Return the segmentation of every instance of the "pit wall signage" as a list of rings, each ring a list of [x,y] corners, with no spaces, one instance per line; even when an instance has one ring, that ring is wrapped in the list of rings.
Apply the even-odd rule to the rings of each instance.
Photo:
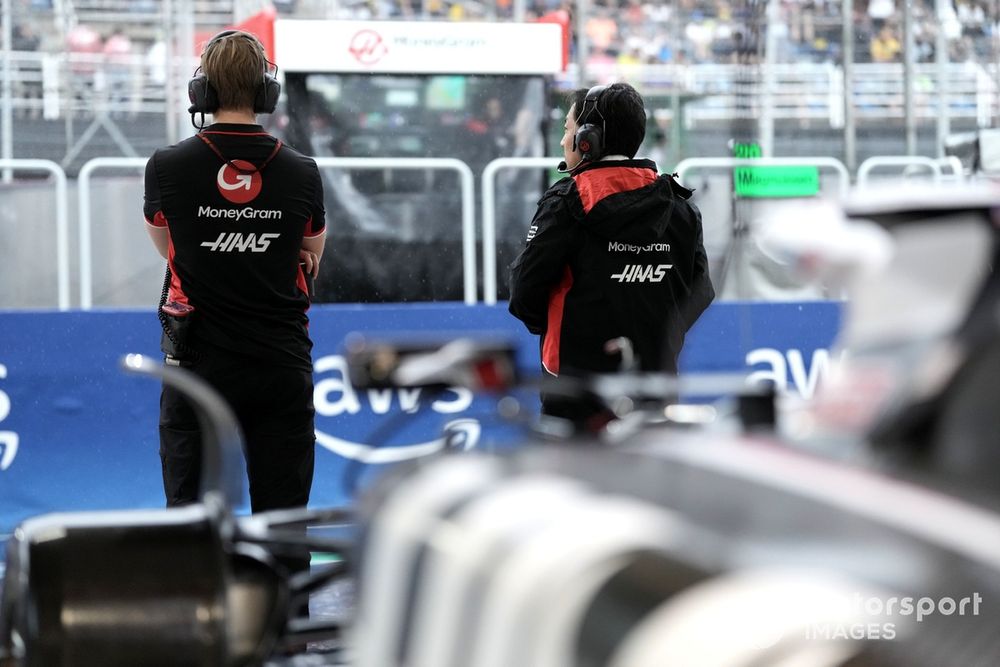
[[[753,166],[741,166],[733,168],[733,181],[734,193],[740,198],[781,198],[810,197],[818,195],[820,191],[819,169],[814,166],[801,165],[797,166],[757,165]],[[763,153],[760,145],[755,142],[747,143],[731,142],[732,157],[744,159],[763,158]]]
[[[428,74],[480,74],[553,75],[563,70],[564,60],[562,27],[551,23],[488,23],[484,22],[279,20],[275,24],[275,55],[278,66],[285,72],[338,72]]]
[[[152,311],[33,312],[0,312],[0,535],[7,535],[20,520],[51,511],[163,507],[157,431],[159,384],[151,379],[124,374],[117,366],[122,355],[133,352],[159,357],[159,323]],[[517,365],[533,373],[538,371],[538,341],[507,313],[505,304],[494,305],[430,304],[315,305],[310,311],[314,367],[317,447],[316,470],[311,504],[317,506],[345,505],[363,485],[396,465],[446,450],[500,451],[523,445],[525,430],[497,416],[497,395],[478,395],[457,386],[440,390],[360,390],[350,384],[343,348],[344,338],[355,332],[387,337],[410,333],[446,337],[508,334],[518,347]],[[689,334],[681,360],[681,372],[744,373],[750,382],[773,382],[780,391],[810,397],[833,362],[829,350],[840,324],[840,305],[834,302],[768,303],[713,303]],[[528,415],[538,414],[537,394],[529,389],[518,393]]]
[[[10,468],[16,458],[19,442],[19,436],[16,432],[3,429],[3,423],[11,413],[11,401],[9,395],[2,389],[4,385],[0,384],[0,473]],[[0,362],[0,381],[7,380],[8,368]]]

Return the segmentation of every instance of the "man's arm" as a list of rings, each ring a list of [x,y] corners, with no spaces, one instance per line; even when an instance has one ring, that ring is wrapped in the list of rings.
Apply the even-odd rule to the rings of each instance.
[[[161,210],[160,191],[159,184],[156,173],[155,162],[155,154],[146,163],[144,178],[144,198],[143,211],[146,224],[146,230],[159,254],[165,259],[169,259],[169,230],[167,226],[166,219]]]
[[[307,223],[299,255],[300,262],[304,263],[304,271],[315,279],[318,275],[321,260],[325,246],[326,233],[325,212],[325,206],[322,180],[317,167],[313,161],[312,170],[312,190],[311,216]]]
[[[163,226],[157,226],[147,220],[146,225],[146,230],[153,243],[154,246],[158,252],[164,259],[168,259],[169,247],[169,231],[167,227]]]
[[[696,206],[690,205],[694,215],[696,233],[694,246],[693,271],[692,280],[688,297],[681,306],[681,312],[685,325],[685,330],[689,330],[715,298],[715,292],[709,276],[707,254],[704,247],[703,238],[703,229],[700,212]]]
[[[302,246],[299,253],[299,259],[304,265],[304,273],[311,274],[314,279],[318,276],[319,268],[325,245],[326,234],[325,229],[318,235],[313,237],[303,237]]]
[[[549,295],[562,276],[576,239],[576,229],[572,226],[563,196],[546,196],[540,203],[532,222],[525,247],[510,267],[510,294],[509,311],[524,323],[531,333],[540,334],[546,329]]]

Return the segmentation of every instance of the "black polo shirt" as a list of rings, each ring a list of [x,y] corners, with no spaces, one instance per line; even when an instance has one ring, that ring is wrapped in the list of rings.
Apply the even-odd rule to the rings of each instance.
[[[298,265],[303,238],[319,236],[325,227],[322,181],[315,161],[282,144],[257,125],[213,124],[197,135],[155,152],[146,165],[144,214],[147,224],[168,228],[170,241],[168,261],[172,274],[169,299],[195,307],[192,348],[205,341],[210,346],[278,364],[311,369],[311,349],[306,312],[310,303],[305,279]]]

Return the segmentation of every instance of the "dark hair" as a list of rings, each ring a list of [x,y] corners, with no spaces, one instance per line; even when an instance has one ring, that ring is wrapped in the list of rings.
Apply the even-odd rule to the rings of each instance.
[[[583,88],[575,90],[569,94],[567,100],[570,105],[574,105],[574,118],[578,124],[589,122],[599,125],[601,115],[604,119],[604,155],[621,154],[633,159],[645,137],[646,117],[642,96],[628,83],[613,83],[606,87],[599,97],[594,111],[593,105],[588,105],[586,118],[584,115],[584,103],[589,89]]]

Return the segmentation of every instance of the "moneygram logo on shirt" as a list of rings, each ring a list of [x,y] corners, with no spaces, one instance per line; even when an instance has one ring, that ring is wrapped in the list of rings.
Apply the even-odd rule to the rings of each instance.
[[[262,178],[260,173],[252,163],[242,160],[233,160],[222,165],[217,174],[217,187],[224,198],[233,203],[242,204],[250,202],[260,194],[262,187]]]

